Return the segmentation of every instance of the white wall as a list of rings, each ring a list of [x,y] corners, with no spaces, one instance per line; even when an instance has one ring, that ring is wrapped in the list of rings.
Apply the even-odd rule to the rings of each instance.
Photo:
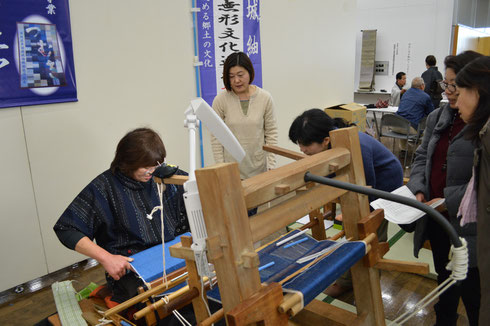
[[[314,0],[304,1],[296,0],[280,1],[262,0],[261,4],[262,16],[261,27],[264,88],[271,92],[275,102],[279,133],[279,146],[297,150],[297,146],[291,143],[288,138],[289,126],[297,115],[310,108],[324,108],[335,104],[352,102],[353,98],[352,87],[354,80],[354,64],[356,23],[355,19],[356,1],[334,1]],[[292,162],[287,159],[277,158],[280,164]]]
[[[182,139],[186,139],[186,132],[183,127],[183,111],[195,94],[191,17],[189,12],[190,2],[149,0],[143,5],[127,0],[85,1],[70,1],[73,44],[79,102],[17,108],[0,110],[2,157],[0,161],[0,190],[2,227],[0,231],[1,260],[3,266],[13,266],[2,270],[0,291],[61,268],[85,258],[61,246],[52,229],[55,221],[80,190],[99,173],[108,168],[113,156],[117,142],[128,130],[141,126],[149,126],[159,131],[167,147],[169,161],[187,167],[187,153],[182,151]],[[26,148],[30,159],[32,182],[27,159]],[[38,217],[33,197],[33,189],[37,202]]]
[[[0,237],[2,272],[0,291],[61,268],[85,258],[61,246],[52,230],[55,221],[78,192],[93,178],[109,166],[118,140],[129,130],[141,126],[149,126],[159,131],[167,147],[169,162],[188,169],[187,132],[183,125],[183,111],[195,94],[190,1],[172,1],[150,0],[136,2],[128,0],[70,1],[73,44],[79,102],[6,109],[0,110],[0,142],[2,150],[0,161]],[[350,102],[353,98],[356,35],[361,28],[356,9],[365,11],[367,2],[351,0],[338,1],[262,0],[261,5],[261,32],[264,87],[273,95],[277,110],[280,146],[297,149],[286,137],[292,119],[306,109]],[[212,163],[208,136],[205,132],[205,159],[207,164]],[[280,164],[287,163],[288,159],[280,159]]]
[[[425,63],[425,57],[430,54],[436,56],[438,69],[444,74],[444,67],[443,63],[445,56],[449,55],[452,33],[453,0],[358,0],[356,50],[356,68],[354,89],[358,89],[361,42],[361,30],[368,29],[377,29],[376,61],[389,61],[389,72],[387,76],[375,75],[375,87],[377,91],[384,89],[390,92],[395,82],[395,74],[401,70],[407,74],[407,87],[410,87],[411,80],[415,77],[419,76],[426,70]],[[398,52],[395,56],[394,74],[392,69],[393,65],[393,46],[398,46]]]

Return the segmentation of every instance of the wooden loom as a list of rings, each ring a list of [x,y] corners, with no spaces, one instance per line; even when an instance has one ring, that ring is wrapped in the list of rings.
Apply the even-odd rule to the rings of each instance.
[[[335,171],[337,179],[365,186],[360,146],[356,127],[335,130],[331,134],[332,149],[303,159],[245,180],[241,181],[237,164],[221,164],[195,171],[208,235],[207,244],[209,261],[215,265],[224,310],[228,325],[246,325],[252,323],[271,325],[287,324],[289,316],[278,309],[281,304],[287,302],[283,297],[281,288],[274,285],[262,287],[258,270],[259,262],[253,244],[316,209],[339,198],[342,211],[346,236],[354,240],[362,239],[377,229],[376,220],[380,221],[379,212],[369,213],[368,197],[327,186],[315,185],[291,198],[251,218],[247,217],[247,209],[256,207],[305,186],[303,178],[306,171],[319,175],[328,175]],[[389,269],[407,270],[403,263],[385,261],[381,258],[388,247],[379,245],[375,236],[371,246],[372,250],[365,260],[357,263],[351,268],[357,313],[351,313],[319,301],[313,301],[292,319],[291,323],[315,324],[321,319],[324,325],[329,320],[332,324],[347,324],[384,325],[384,316],[378,272],[373,266],[380,263]],[[173,256],[186,259],[189,267],[193,268],[193,255],[190,249],[176,245],[170,249]],[[208,321],[206,312],[196,298],[193,302],[198,322]],[[412,269],[422,270],[424,266],[416,264]],[[190,272],[189,283],[197,281]],[[365,217],[362,226],[358,228],[358,223]]]
[[[208,236],[207,240],[208,260],[214,264],[224,308],[210,317],[199,294],[201,286],[194,259],[190,238],[183,238],[181,243],[170,248],[172,256],[185,259],[189,275],[187,295],[191,289],[194,293],[186,297],[192,301],[198,323],[208,325],[220,319],[225,314],[228,325],[246,325],[255,323],[264,325],[385,325],[378,268],[419,273],[428,273],[426,264],[408,263],[382,259],[388,248],[387,243],[378,243],[375,232],[384,217],[381,209],[370,214],[368,200],[366,196],[322,185],[305,184],[303,178],[306,171],[319,175],[327,175],[336,172],[336,179],[365,186],[365,180],[357,128],[353,127],[330,132],[332,149],[309,157],[287,152],[288,157],[300,160],[242,181],[237,164],[221,164],[197,170],[196,175]],[[322,216],[316,209],[337,200],[341,206],[346,237],[355,240],[369,238],[369,252],[362,261],[357,262],[351,269],[357,313],[352,313],[315,299],[301,311],[294,296],[290,294],[283,295],[281,286],[275,282],[266,286],[261,285],[258,269],[259,260],[252,244],[294,222],[301,217],[315,211],[310,217],[316,218],[313,234],[318,234],[320,239],[325,238]],[[269,209],[251,218],[247,216],[247,210],[269,202],[291,192],[296,192],[296,195]],[[140,311],[136,317],[144,316],[153,309],[150,303],[145,311]],[[307,186],[305,191],[296,191]]]

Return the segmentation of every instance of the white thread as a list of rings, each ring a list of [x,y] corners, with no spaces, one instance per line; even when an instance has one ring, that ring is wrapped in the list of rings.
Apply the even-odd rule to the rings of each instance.
[[[207,260],[206,253],[205,249],[201,251],[195,251],[196,265],[198,265],[198,269],[199,271],[199,266],[202,266],[200,270],[207,271],[209,270],[209,266]],[[203,276],[199,275],[201,286],[201,298],[204,304],[209,315],[211,315],[209,307],[207,301],[204,296],[204,285]],[[212,281],[212,277],[209,277],[210,288],[212,288],[213,283]]]
[[[163,203],[163,191],[164,187],[163,183],[157,183],[158,194],[160,203],[161,227],[162,248],[162,252],[163,272],[163,280],[166,284],[166,289],[168,289],[168,284],[167,280],[166,267],[165,250],[164,231],[164,224]]]
[[[347,241],[348,240],[343,239],[338,241],[333,245],[326,248],[321,251],[314,254],[309,255],[296,260],[296,263],[301,264],[317,258],[330,251],[334,251]]]
[[[153,218],[153,213],[154,213],[159,210],[163,211],[163,207],[161,206],[155,206],[152,210],[146,217],[150,220],[154,219]],[[157,187],[158,189],[158,185],[157,183]]]
[[[113,321],[109,319],[104,318],[98,319],[99,323],[95,325],[97,326],[101,326],[111,324],[113,323]]]
[[[276,246],[280,246],[285,243],[303,234],[308,231],[308,228],[297,233],[282,240],[276,243]]]
[[[397,323],[402,324],[411,318],[422,309],[423,309],[443,293],[451,286],[461,280],[465,280],[468,269],[468,255],[467,244],[464,238],[460,238],[462,246],[456,249],[452,244],[450,252],[450,261],[446,267],[446,269],[452,271],[451,275],[442,283],[409,310],[394,320],[389,325],[394,325]]]
[[[202,300],[205,305],[206,309],[208,313],[208,316],[211,316],[211,313],[209,308],[208,303],[204,296],[204,286],[203,277],[200,277],[201,289],[201,296]],[[209,279],[210,286],[212,289],[212,283],[213,285],[212,279]],[[215,324],[213,322],[212,326]]]
[[[187,326],[192,326],[177,310],[173,310],[172,312],[174,315],[182,325]],[[167,304],[169,303],[169,300],[167,296],[165,296],[161,299]]]

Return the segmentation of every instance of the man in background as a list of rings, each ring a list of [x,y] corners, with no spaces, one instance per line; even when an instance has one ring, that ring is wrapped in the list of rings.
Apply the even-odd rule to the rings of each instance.
[[[436,64],[436,58],[432,55],[428,55],[425,60],[427,71],[423,72],[421,76],[425,83],[425,87],[424,91],[429,95],[433,104],[434,108],[438,108],[440,102],[442,98],[442,94],[443,90],[439,87],[439,82],[443,80],[441,72],[439,72]]]
[[[424,93],[425,85],[424,80],[420,77],[415,77],[412,81],[410,90],[408,89],[401,100],[396,114],[401,116],[410,121],[411,126],[410,129],[410,134],[416,135],[417,133],[418,126],[421,120],[434,110],[432,102],[428,94]],[[400,149],[403,151],[407,150],[406,140],[400,140]],[[393,131],[406,134],[406,129],[391,128],[393,129]]]
[[[406,89],[403,89],[403,87],[406,83],[406,74],[403,72],[398,72],[396,75],[396,81],[391,91],[391,95],[389,103],[390,106],[398,107],[400,103],[400,100],[404,93],[405,93]]]
[[[420,77],[416,77],[412,80],[411,87],[405,94],[401,100],[398,109],[397,114],[409,120],[413,128],[416,130],[420,121],[435,109],[429,96],[429,95],[424,92],[425,86],[424,80]]]

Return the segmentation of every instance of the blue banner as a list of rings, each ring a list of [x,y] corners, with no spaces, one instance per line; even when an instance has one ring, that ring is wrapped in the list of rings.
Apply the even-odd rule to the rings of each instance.
[[[0,0],[0,108],[44,104],[73,101],[77,101],[77,97],[68,0]]]
[[[260,37],[260,9],[259,0],[197,0],[197,6],[200,10],[197,14],[197,23],[199,55],[199,60],[202,64],[200,68],[201,95],[206,102],[211,105],[217,93],[223,91],[222,73],[224,61],[229,54],[240,51],[245,52],[250,58],[254,66],[255,74],[253,84],[262,87],[262,71]]]

